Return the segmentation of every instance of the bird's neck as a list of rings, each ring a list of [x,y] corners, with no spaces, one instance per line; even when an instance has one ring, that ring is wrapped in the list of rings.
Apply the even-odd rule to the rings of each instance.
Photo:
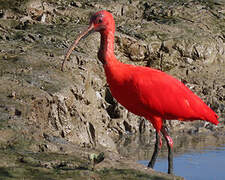
[[[125,65],[116,59],[114,52],[114,32],[112,31],[108,32],[101,32],[101,43],[100,48],[98,52],[98,56],[99,60],[103,63],[103,65],[105,72],[107,81],[111,89],[115,82],[116,84],[120,84],[124,79],[125,76],[126,78],[126,72],[124,72],[123,68]]]
[[[113,63],[117,61],[117,60],[114,53],[114,32],[112,31],[103,31],[105,32],[101,32],[101,41],[100,48],[98,52],[98,58],[103,64],[104,65],[109,63]]]

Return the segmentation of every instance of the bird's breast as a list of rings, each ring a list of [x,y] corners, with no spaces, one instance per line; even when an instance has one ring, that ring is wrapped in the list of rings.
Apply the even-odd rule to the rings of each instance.
[[[121,84],[111,83],[109,84],[110,90],[114,98],[129,111],[137,115],[142,116],[144,115],[140,110],[142,106],[142,105],[138,96],[137,92],[134,91],[134,87],[128,81],[127,83]]]
[[[140,96],[138,92],[139,92],[137,88],[133,82],[132,74],[131,69],[132,71],[132,67],[130,67],[126,69],[124,67],[124,69],[117,67],[118,68],[113,70],[111,69],[109,70],[105,68],[106,78],[107,76],[107,82],[109,85],[109,87],[113,97],[122,105],[129,111],[137,115],[141,116],[145,116],[144,108],[142,103],[140,100]]]

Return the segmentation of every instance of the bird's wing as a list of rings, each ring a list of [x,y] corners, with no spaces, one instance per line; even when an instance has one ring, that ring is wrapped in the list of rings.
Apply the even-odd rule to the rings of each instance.
[[[132,84],[136,87],[134,87],[138,93],[139,98],[149,112],[161,117],[165,119],[173,119],[188,120],[200,119],[209,121],[214,123],[219,122],[216,120],[217,116],[203,101],[181,82],[173,77],[161,71],[148,68],[138,67],[141,68],[133,72]]]

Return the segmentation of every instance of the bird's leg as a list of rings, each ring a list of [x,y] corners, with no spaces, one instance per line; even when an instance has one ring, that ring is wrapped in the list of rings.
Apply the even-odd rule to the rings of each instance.
[[[151,159],[148,165],[148,167],[153,168],[155,164],[158,154],[159,151],[161,147],[162,143],[160,132],[157,132],[156,130],[156,139],[154,151]]]
[[[173,141],[171,137],[169,135],[167,131],[165,126],[163,126],[161,130],[161,131],[163,135],[166,140],[168,149],[168,174],[173,174]]]

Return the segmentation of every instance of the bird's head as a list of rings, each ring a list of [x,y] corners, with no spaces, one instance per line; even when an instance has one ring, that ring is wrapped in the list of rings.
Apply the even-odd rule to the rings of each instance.
[[[101,10],[103,11],[100,11],[96,13],[92,16],[91,15],[90,23],[89,27],[93,27],[93,29],[94,31],[102,33],[106,33],[110,31],[114,32],[115,30],[115,24],[112,14],[105,10]]]
[[[91,16],[89,26],[87,29],[80,34],[68,50],[65,56],[64,60],[62,64],[61,70],[63,71],[65,62],[69,57],[73,50],[76,46],[80,40],[85,38],[89,35],[94,32],[100,32],[101,34],[114,33],[115,31],[115,22],[111,13],[105,10],[102,10],[95,13],[95,14]]]

